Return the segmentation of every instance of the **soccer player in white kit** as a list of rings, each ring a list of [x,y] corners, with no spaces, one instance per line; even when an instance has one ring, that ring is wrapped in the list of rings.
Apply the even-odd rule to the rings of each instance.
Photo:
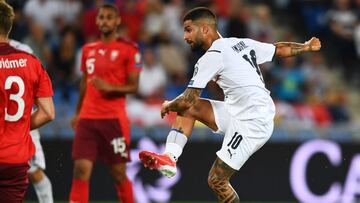
[[[40,142],[40,134],[37,128],[36,130],[29,131],[36,149],[35,154],[30,161],[30,168],[28,172],[30,181],[34,187],[36,193],[39,201],[39,203],[53,203],[52,185],[49,179],[44,172],[46,166],[45,163],[45,158],[41,143]],[[19,42],[15,40],[10,40],[9,43],[11,46],[17,49],[33,54],[33,50],[27,45]]]
[[[270,96],[270,92],[265,87],[263,78],[258,65],[272,60],[274,56],[279,57],[285,57],[294,56],[305,52],[318,51],[321,47],[320,40],[314,37],[304,43],[280,42],[273,44],[263,43],[247,38],[222,38],[216,28],[216,17],[212,11],[202,6],[189,11],[183,18],[184,34],[185,41],[190,45],[192,50],[202,49],[207,52],[196,63],[193,76],[184,92],[173,100],[164,102],[161,111],[162,118],[170,112],[177,112],[177,117],[167,138],[164,155],[142,150],[139,156],[145,167],[158,170],[163,174],[169,177],[175,176],[176,170],[176,162],[181,154],[189,136],[190,137],[195,119],[205,124],[215,132],[223,135],[224,137],[221,149],[216,153],[217,157],[210,171],[208,179],[209,186],[214,192],[220,202],[240,202],[239,198],[236,192],[229,183],[229,179],[236,171],[240,169],[250,156],[266,143],[272,134],[274,125],[275,106]],[[202,90],[210,80],[215,81],[223,90],[225,97],[224,101],[217,101],[199,98]]]

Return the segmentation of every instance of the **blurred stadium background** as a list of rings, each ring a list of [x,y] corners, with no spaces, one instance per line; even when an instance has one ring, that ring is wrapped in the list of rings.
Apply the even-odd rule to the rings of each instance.
[[[300,57],[277,60],[262,67],[262,73],[277,105],[276,126],[270,142],[254,155],[233,179],[233,184],[243,201],[253,201],[328,203],[351,203],[360,202],[360,0],[145,0],[7,0],[15,8],[16,20],[10,37],[31,46],[46,68],[53,81],[57,117],[55,121],[41,129],[42,140],[47,162],[47,173],[52,181],[55,200],[66,201],[70,188],[72,175],[71,146],[74,133],[68,124],[74,112],[78,96],[78,86],[81,75],[79,64],[81,45],[97,39],[98,33],[95,23],[97,8],[104,1],[118,4],[122,16],[121,35],[137,42],[143,55],[144,68],[141,75],[139,94],[128,97],[127,109],[132,123],[132,161],[129,165],[129,176],[133,179],[136,198],[139,203],[187,201],[198,202],[211,201],[215,198],[207,186],[207,174],[214,159],[216,150],[221,147],[221,137],[214,134],[198,123],[179,163],[180,172],[174,179],[167,179],[152,171],[143,170],[136,155],[142,148],[161,152],[173,115],[162,121],[159,115],[160,104],[166,99],[172,99],[184,90],[192,73],[192,67],[200,55],[192,53],[182,39],[182,26],[181,17],[186,10],[195,6],[208,6],[218,14],[219,30],[223,36],[247,37],[270,43],[278,41],[294,41],[303,42],[314,35],[322,40],[322,52],[314,54],[307,54]],[[116,200],[115,190],[105,168],[101,165],[96,165],[91,183],[90,199],[98,202]],[[221,100],[223,96],[215,84],[210,84],[202,96]],[[36,201],[36,196],[30,185],[26,200],[32,202]]]

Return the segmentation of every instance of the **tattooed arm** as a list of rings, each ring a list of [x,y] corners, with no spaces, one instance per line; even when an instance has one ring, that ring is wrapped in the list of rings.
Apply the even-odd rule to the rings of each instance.
[[[275,43],[276,49],[276,54],[274,54],[278,57],[288,57],[298,55],[304,53],[304,52],[319,51],[321,47],[321,43],[319,39],[315,37],[312,37],[310,40],[304,43],[286,42],[279,42]]]
[[[196,102],[200,97],[200,96],[202,89],[191,88],[187,88],[184,92],[173,100],[171,101],[165,101],[162,106],[161,112],[161,116],[162,118],[171,111],[181,113],[185,111],[195,104]]]

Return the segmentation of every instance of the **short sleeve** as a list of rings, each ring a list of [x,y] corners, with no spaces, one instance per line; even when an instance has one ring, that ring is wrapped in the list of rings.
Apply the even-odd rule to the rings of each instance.
[[[221,51],[217,50],[209,50],[203,55],[196,64],[194,70],[193,76],[188,85],[188,87],[195,88],[201,88],[201,89],[206,87],[207,83],[215,77],[223,67]]]
[[[49,97],[53,96],[53,92],[52,85],[51,81],[46,71],[39,62],[38,65],[39,72],[37,84],[35,91],[35,97]]]
[[[28,46],[28,45],[15,40],[11,39],[9,42],[10,45],[15,48],[26,52],[31,54],[35,54],[34,53],[30,46]]]
[[[252,46],[254,49],[256,53],[257,62],[258,64],[262,64],[266,62],[272,61],[275,54],[276,48],[275,44],[265,43],[249,39],[251,42]]]
[[[142,68],[142,58],[140,53],[138,49],[139,48],[134,47],[130,47],[132,48],[129,48],[129,54],[127,62],[127,72],[140,72]]]
[[[18,48],[19,49],[28,53],[33,54],[34,54],[34,50],[33,52],[32,48],[25,44],[20,44]]]

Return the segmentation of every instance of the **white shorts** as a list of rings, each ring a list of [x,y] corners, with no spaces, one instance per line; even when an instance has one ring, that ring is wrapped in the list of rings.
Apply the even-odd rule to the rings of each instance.
[[[273,115],[270,114],[268,119],[259,119],[241,120],[237,119],[230,114],[228,109],[225,108],[225,103],[220,101],[209,100],[212,106],[216,123],[219,130],[216,133],[224,135],[223,143],[222,144],[222,148],[216,153],[219,158],[232,168],[236,170],[239,170],[252,154],[260,148],[268,141],[272,134],[274,125],[273,120]]]
[[[45,164],[45,158],[41,143],[40,142],[40,135],[38,130],[36,129],[30,132],[33,142],[35,146],[35,154],[30,161],[30,168],[28,172],[28,173],[32,173],[39,169],[39,168],[45,170],[46,165]]]

